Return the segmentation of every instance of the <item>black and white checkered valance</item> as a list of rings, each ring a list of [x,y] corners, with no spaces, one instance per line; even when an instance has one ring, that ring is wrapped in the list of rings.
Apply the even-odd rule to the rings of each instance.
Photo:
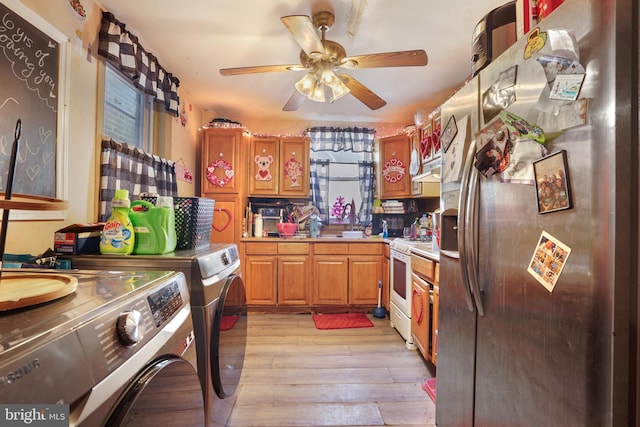
[[[135,86],[139,88],[148,94],[154,96],[155,100],[165,105],[166,110],[177,116],[178,114],[179,98],[178,94],[179,80],[160,66],[156,57],[144,49],[138,42],[138,38],[126,30],[125,24],[118,21],[112,13],[104,11],[102,15],[102,21],[99,33],[99,40],[98,53],[131,78]]]

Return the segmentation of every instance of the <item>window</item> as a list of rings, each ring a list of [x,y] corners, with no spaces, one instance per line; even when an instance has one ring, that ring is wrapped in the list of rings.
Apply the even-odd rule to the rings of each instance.
[[[107,63],[105,67],[104,91],[103,135],[119,142],[126,143],[149,153],[153,152],[153,97],[144,93],[133,85],[130,79],[124,76]]]
[[[374,172],[373,165],[373,145],[375,130],[363,128],[350,128],[316,127],[306,131],[310,138],[311,146],[311,202],[318,208],[324,224],[350,224],[352,219],[354,224],[367,225],[371,222],[371,211],[373,199]],[[348,207],[353,199],[354,205],[354,212],[350,212]]]
[[[329,160],[327,201],[329,218],[329,224],[348,224],[350,219],[346,216],[345,208],[353,199],[356,209],[362,205],[362,196],[360,188],[360,179],[359,162],[366,161],[371,161],[371,153],[347,151],[311,151],[311,161],[324,160]]]

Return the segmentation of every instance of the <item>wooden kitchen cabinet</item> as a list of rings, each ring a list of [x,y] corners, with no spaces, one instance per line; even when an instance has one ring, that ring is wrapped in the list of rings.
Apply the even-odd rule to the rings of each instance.
[[[437,365],[437,354],[438,332],[439,306],[439,286],[433,286],[433,295],[432,318],[432,323],[431,346],[431,360],[434,365]]]
[[[246,166],[250,137],[242,128],[209,128],[203,130],[201,154],[201,196],[215,200],[214,208],[215,210],[210,239],[211,243],[239,243],[242,236],[242,223],[244,216],[244,209],[248,202],[246,187]]]
[[[274,306],[279,305],[309,305],[310,301],[309,294],[309,277],[310,271],[309,244],[297,244],[268,242],[262,243],[252,242],[245,244],[245,260],[243,268],[248,305]]]
[[[312,302],[314,306],[323,305],[347,305],[348,291],[348,278],[349,264],[348,259],[329,255],[314,255],[313,260],[313,297]]]
[[[278,305],[299,305],[306,306],[310,304],[309,290],[310,288],[310,267],[309,244],[305,243],[285,243],[278,243],[278,251],[277,292],[277,301]]]
[[[382,245],[375,243],[349,243],[349,280],[348,303],[354,305],[377,305],[378,283],[382,278]]]
[[[246,299],[247,305],[271,305],[275,306],[277,303],[277,257],[269,255],[254,255],[246,254],[244,264],[242,268],[245,280]]]
[[[421,190],[419,182],[413,183],[409,172],[409,168],[411,160],[411,153],[413,149],[413,141],[410,135],[405,134],[401,134],[380,139],[379,143],[380,153],[380,179],[381,185],[380,198],[383,199],[413,197],[419,195]]]
[[[309,140],[304,137],[288,137],[282,138],[271,136],[265,137],[254,137],[251,141],[249,160],[249,172],[248,176],[250,196],[299,197],[309,197],[310,166],[309,153]]]
[[[438,318],[439,288],[439,263],[434,260],[413,254],[411,258],[412,280],[412,294],[411,299],[412,305],[411,332],[414,339],[414,342],[426,360],[430,360],[435,366],[437,362],[437,340]]]
[[[411,318],[411,332],[414,343],[425,358],[429,359],[430,353],[429,349],[430,319],[430,296],[429,294],[430,288],[429,284],[422,281],[414,275],[412,275]]]
[[[349,283],[348,300],[349,304],[358,305],[377,305],[378,283],[382,278],[382,265],[381,256],[349,255]]]
[[[246,153],[249,146],[250,137],[242,128],[209,128],[203,130],[202,149],[202,167],[201,192],[210,194],[231,193],[238,194],[243,193],[246,186]]]

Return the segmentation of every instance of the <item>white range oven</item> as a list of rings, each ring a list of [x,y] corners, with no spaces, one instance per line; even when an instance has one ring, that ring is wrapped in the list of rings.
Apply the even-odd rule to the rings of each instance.
[[[411,257],[410,255],[411,241],[396,238],[390,244],[390,276],[391,280],[390,293],[390,323],[400,334],[405,339],[407,348],[411,349],[415,349],[411,332]]]

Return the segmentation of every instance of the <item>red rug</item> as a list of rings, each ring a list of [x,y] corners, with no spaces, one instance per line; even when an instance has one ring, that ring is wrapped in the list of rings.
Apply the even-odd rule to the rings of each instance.
[[[222,316],[220,327],[221,332],[222,331],[226,331],[232,329],[240,317],[236,315],[225,315],[227,316]]]
[[[421,388],[429,395],[434,402],[435,404],[436,400],[436,378],[432,378],[425,380]]]
[[[354,328],[373,327],[374,325],[364,313],[346,313],[344,314],[320,314],[312,316],[317,329],[337,329]]]

